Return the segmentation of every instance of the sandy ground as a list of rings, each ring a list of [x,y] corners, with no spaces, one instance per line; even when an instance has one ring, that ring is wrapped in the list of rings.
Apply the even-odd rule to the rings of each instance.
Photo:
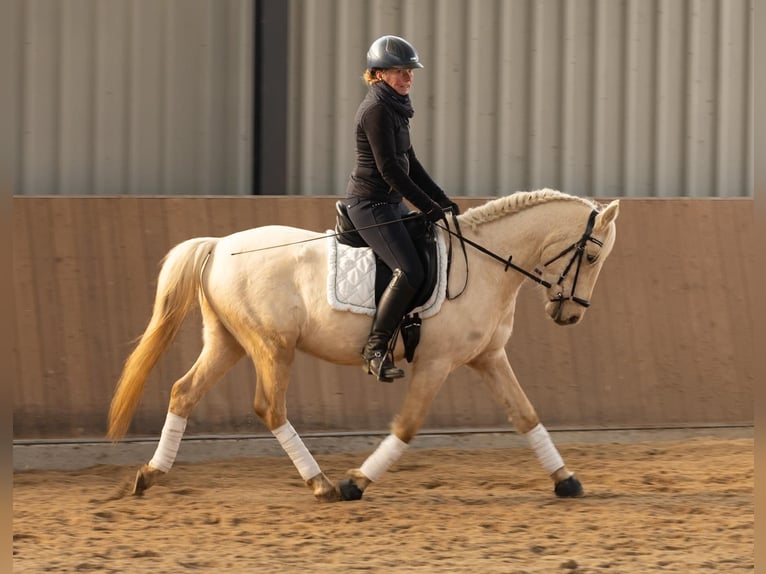
[[[564,458],[583,483],[587,496],[577,499],[556,499],[550,482],[528,448],[412,449],[380,482],[371,486],[361,501],[330,504],[317,503],[286,457],[257,457],[179,464],[144,496],[105,501],[135,470],[136,466],[106,465],[72,471],[35,470],[14,473],[14,572],[256,572],[260,573],[347,572],[604,573],[731,573],[754,570],[753,438],[698,437],[681,440],[659,440],[634,443],[558,444]],[[366,453],[317,455],[325,474],[336,480],[363,461]]]

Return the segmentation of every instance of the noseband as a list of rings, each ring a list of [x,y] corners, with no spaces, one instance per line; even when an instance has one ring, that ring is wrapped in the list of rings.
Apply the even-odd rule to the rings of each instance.
[[[579,275],[582,260],[585,250],[587,242],[590,241],[599,246],[603,246],[603,242],[591,236],[595,221],[598,212],[594,210],[590,213],[585,232],[581,238],[544,264],[544,268],[573,251],[571,258],[563,271],[560,275],[556,284],[561,286],[575,263],[576,261],[576,267],[570,295],[569,297],[564,297],[563,290],[559,292],[558,296],[549,301],[561,303],[567,300],[571,300],[586,308],[590,306],[590,301],[576,296],[575,291]]]

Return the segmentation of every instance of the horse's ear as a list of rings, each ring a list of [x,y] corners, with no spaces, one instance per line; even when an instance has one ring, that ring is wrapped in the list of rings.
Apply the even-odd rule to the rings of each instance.
[[[613,200],[603,211],[598,214],[596,222],[595,229],[603,229],[616,219],[619,213],[619,200]]]

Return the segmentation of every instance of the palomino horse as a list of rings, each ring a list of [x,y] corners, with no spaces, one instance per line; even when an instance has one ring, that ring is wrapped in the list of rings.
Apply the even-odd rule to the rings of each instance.
[[[327,249],[320,233],[283,226],[266,226],[218,238],[194,238],[179,244],[166,255],[160,272],[152,317],[135,350],[127,360],[110,407],[108,436],[116,440],[125,435],[151,369],[173,340],[196,297],[200,303],[205,343],[193,367],[173,385],[167,416],[154,457],[137,471],[132,494],[142,494],[158,477],[171,470],[189,415],[208,390],[246,353],[252,360],[258,375],[253,408],[280,443],[317,499],[324,501],[359,499],[370,484],[379,480],[400,457],[419,429],[434,398],[449,374],[463,364],[475,369],[518,431],[525,435],[560,496],[579,496],[583,489],[562,459],[515,376],[504,349],[512,331],[517,293],[526,277],[538,278],[546,290],[546,313],[559,325],[574,325],[582,319],[601,268],[614,246],[619,202],[613,200],[606,208],[585,199],[547,189],[504,196],[468,210],[458,218],[466,241],[480,250],[469,250],[465,261],[457,260],[451,275],[468,280],[462,296],[445,302],[438,314],[423,320],[422,335],[412,364],[411,379],[399,413],[393,420],[390,433],[358,469],[349,470],[347,478],[336,485],[327,478],[287,418],[286,397],[290,370],[296,348],[336,364],[361,364],[360,353],[370,328],[370,317],[333,309],[326,300]],[[400,343],[394,353],[399,360],[403,352]],[[527,273],[507,272],[510,265]]]

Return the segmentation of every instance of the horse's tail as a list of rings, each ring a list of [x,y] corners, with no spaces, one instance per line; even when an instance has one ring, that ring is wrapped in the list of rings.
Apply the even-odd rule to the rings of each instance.
[[[177,245],[164,257],[159,275],[152,317],[137,346],[126,361],[112,400],[109,413],[108,437],[117,440],[125,435],[142,394],[146,379],[162,354],[172,343],[198,294],[201,272],[209,254],[218,241],[218,238],[193,238]]]

